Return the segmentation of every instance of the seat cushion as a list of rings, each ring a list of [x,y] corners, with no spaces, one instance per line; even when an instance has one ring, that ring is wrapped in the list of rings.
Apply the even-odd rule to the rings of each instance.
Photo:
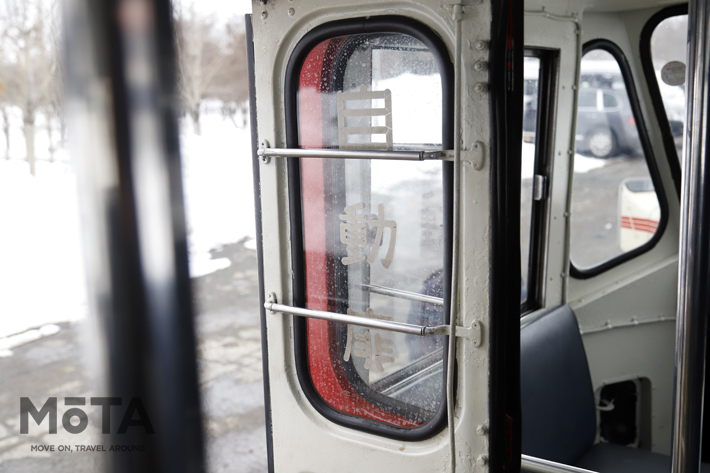
[[[669,473],[671,466],[671,457],[665,455],[615,444],[601,443],[593,446],[574,466],[602,473]],[[710,464],[701,463],[701,473],[710,473]]]
[[[596,434],[596,412],[590,375],[586,356],[575,315],[567,305],[556,308],[521,329],[521,396],[522,418],[522,453],[536,457],[573,465],[593,444]]]

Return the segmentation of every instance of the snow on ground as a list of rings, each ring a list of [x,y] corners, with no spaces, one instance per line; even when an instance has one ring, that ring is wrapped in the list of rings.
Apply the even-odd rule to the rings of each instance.
[[[37,125],[37,175],[33,178],[24,159],[24,139],[21,132],[21,116],[13,113],[10,161],[0,157],[0,238],[0,338],[50,324],[81,319],[88,313],[80,242],[79,217],[75,175],[65,149],[59,148],[54,155],[55,162],[49,163],[48,140],[45,123],[40,118]],[[248,128],[237,128],[232,121],[217,114],[207,114],[202,117],[202,135],[193,134],[191,123],[185,120],[181,124],[181,147],[189,242],[191,276],[197,277],[230,266],[227,258],[212,259],[209,251],[222,245],[246,239],[245,246],[254,249],[256,245],[250,134]],[[434,170],[421,163],[409,166],[396,163],[400,178],[427,179]],[[575,155],[575,172],[586,172],[604,165],[606,161]],[[523,178],[531,178],[535,145],[523,143]],[[386,175],[390,162],[377,162]],[[0,154],[5,150],[4,136],[0,135]]]
[[[70,321],[84,317],[87,311],[84,275],[81,256],[78,207],[75,176],[66,162],[50,163],[38,162],[36,178],[31,176],[26,162],[18,160],[0,160],[0,228],[4,229],[0,237],[0,338],[50,323]]]
[[[532,179],[534,172],[535,148],[534,144],[522,142],[522,147],[521,177],[521,179]]]
[[[603,159],[587,157],[579,154],[575,154],[574,163],[574,174],[585,173],[594,169],[600,168],[606,165],[607,161]]]
[[[181,151],[183,162],[183,177],[190,250],[190,269],[193,278],[230,266],[226,258],[212,259],[209,251],[228,243],[255,236],[255,223],[250,133],[248,128],[238,128],[228,119],[215,114],[202,116],[202,135],[193,134],[191,125],[183,120],[181,134]]]
[[[521,175],[522,179],[532,179],[534,172],[535,144],[523,142],[522,147],[522,154]],[[592,158],[578,154],[575,154],[574,161],[574,173],[585,173],[591,170],[605,166],[608,162],[603,159]]]
[[[0,235],[0,338],[55,323],[79,320],[86,316],[88,310],[80,238],[79,215],[75,174],[65,149],[57,149],[53,164],[48,161],[48,135],[40,117],[37,126],[37,175],[33,178],[24,159],[25,150],[19,114],[13,113],[12,121],[10,160],[4,159],[5,139],[0,132],[0,227],[3,231]],[[250,130],[237,128],[230,120],[217,115],[204,115],[202,123],[203,135],[195,136],[189,123],[182,123],[181,141],[190,255],[191,275],[195,277],[229,266],[229,260],[222,258],[213,260],[208,250],[255,236]]]

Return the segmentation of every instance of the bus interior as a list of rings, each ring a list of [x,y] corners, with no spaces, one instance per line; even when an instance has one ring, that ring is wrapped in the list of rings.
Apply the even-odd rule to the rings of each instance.
[[[253,22],[261,189],[265,311],[275,470],[286,457],[308,470],[284,444],[297,426],[340,453],[350,441],[386,451],[393,441],[404,445],[394,457],[418,471],[427,471],[427,451],[447,442],[447,375],[451,362],[446,334],[425,337],[358,324],[355,318],[439,328],[450,323],[452,297],[457,297],[459,325],[467,331],[456,348],[457,434],[463,471],[488,465],[497,471],[510,460],[492,460],[495,448],[516,452],[516,444],[500,447],[492,437],[494,404],[514,405],[516,396],[493,391],[516,383],[494,381],[495,343],[507,345],[504,366],[513,371],[514,339],[491,333],[513,304],[520,322],[520,411],[504,406],[510,429],[520,432],[519,454],[598,472],[666,471],[670,466],[673,425],[682,135],[684,131],[687,6],[664,1],[532,1],[512,5],[508,20],[522,26],[510,73],[517,89],[502,91],[494,84],[496,61],[495,2],[426,2],[389,7],[386,2],[352,6],[331,2],[328,12],[303,4],[294,17],[280,1],[255,6]],[[415,162],[382,158],[375,153],[433,153],[441,150],[446,157]],[[296,309],[350,316],[349,323],[303,314]],[[520,274],[511,275],[517,257],[509,242],[520,247]],[[283,22],[285,34],[275,42],[272,29]],[[496,104],[493,95],[507,92],[510,103]],[[462,168],[455,172],[450,158],[457,152]],[[540,466],[523,462],[523,471],[542,471]],[[320,422],[336,424],[339,428],[316,427]],[[703,461],[710,459],[704,440]],[[510,221],[519,209],[519,223]]]

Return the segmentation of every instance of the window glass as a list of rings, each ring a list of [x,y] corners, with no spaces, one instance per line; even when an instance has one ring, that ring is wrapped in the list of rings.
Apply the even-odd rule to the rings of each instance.
[[[536,127],[538,112],[540,59],[535,57],[524,57],[525,92],[524,101],[524,116],[521,173],[520,239],[521,251],[521,303],[526,302],[529,291],[530,256],[533,203],[533,177],[535,173]]]
[[[579,93],[579,109],[588,109],[597,110],[597,94],[595,90],[589,89],[582,89]]]
[[[603,105],[604,109],[610,109],[615,108],[619,106],[619,103],[615,96],[610,93],[604,93],[603,96]]]
[[[681,156],[683,131],[685,118],[685,67],[688,29],[687,28],[687,15],[680,15],[667,18],[658,24],[651,37],[651,53],[653,66],[677,151],[679,157]]]
[[[302,158],[301,163],[306,290],[306,307],[313,309],[428,326],[444,324],[444,210],[442,162],[409,162],[374,160]],[[442,149],[442,85],[435,55],[417,39],[403,34],[364,34],[330,39],[314,47],[302,66],[298,91],[300,144],[304,148],[377,149]],[[443,401],[443,357],[445,337],[421,337],[312,319],[307,320],[307,337],[310,374],[318,394],[335,410],[407,428],[416,427],[433,419]]]
[[[580,82],[580,104],[577,115],[576,141],[577,153],[574,158],[571,227],[571,260],[578,269],[590,268],[640,246],[653,238],[660,219],[660,209],[640,140],[621,69],[613,56],[605,50],[597,49],[586,53],[582,59]],[[604,108],[591,110],[582,106],[582,97],[603,96]]]

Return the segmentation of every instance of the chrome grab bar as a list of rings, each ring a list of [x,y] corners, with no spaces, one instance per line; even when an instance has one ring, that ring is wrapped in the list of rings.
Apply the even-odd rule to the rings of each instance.
[[[443,306],[444,302],[443,298],[425,295],[402,290],[389,288],[372,284],[363,284],[361,287],[368,290],[373,293],[409,300],[426,303],[434,305]]]
[[[521,457],[521,470],[530,473],[597,473],[590,470],[585,469],[551,461],[522,454]]]
[[[256,153],[261,157],[266,158],[273,157],[296,158],[304,157],[309,158],[363,159],[395,160],[414,161],[423,161],[428,160],[449,161],[453,160],[448,151],[396,151],[362,150],[322,149],[280,148],[260,148]]]
[[[706,360],[709,302],[706,295],[708,281],[707,270],[710,260],[710,170],[708,166],[710,159],[709,103],[710,95],[710,33],[707,27],[710,16],[710,3],[699,0],[690,0],[688,8],[688,37],[686,87],[686,112],[682,167],[682,171],[676,336],[671,469],[671,473],[699,473],[703,449],[703,421],[710,413],[704,411],[704,396],[708,396],[708,386],[706,378]]]
[[[443,325],[431,327],[364,317],[353,315],[348,315],[325,311],[321,311],[296,307],[270,302],[265,302],[263,307],[272,312],[279,312],[292,315],[355,325],[368,328],[379,329],[412,335],[423,336],[448,335],[450,331],[449,325]],[[459,331],[457,328],[457,335]]]

